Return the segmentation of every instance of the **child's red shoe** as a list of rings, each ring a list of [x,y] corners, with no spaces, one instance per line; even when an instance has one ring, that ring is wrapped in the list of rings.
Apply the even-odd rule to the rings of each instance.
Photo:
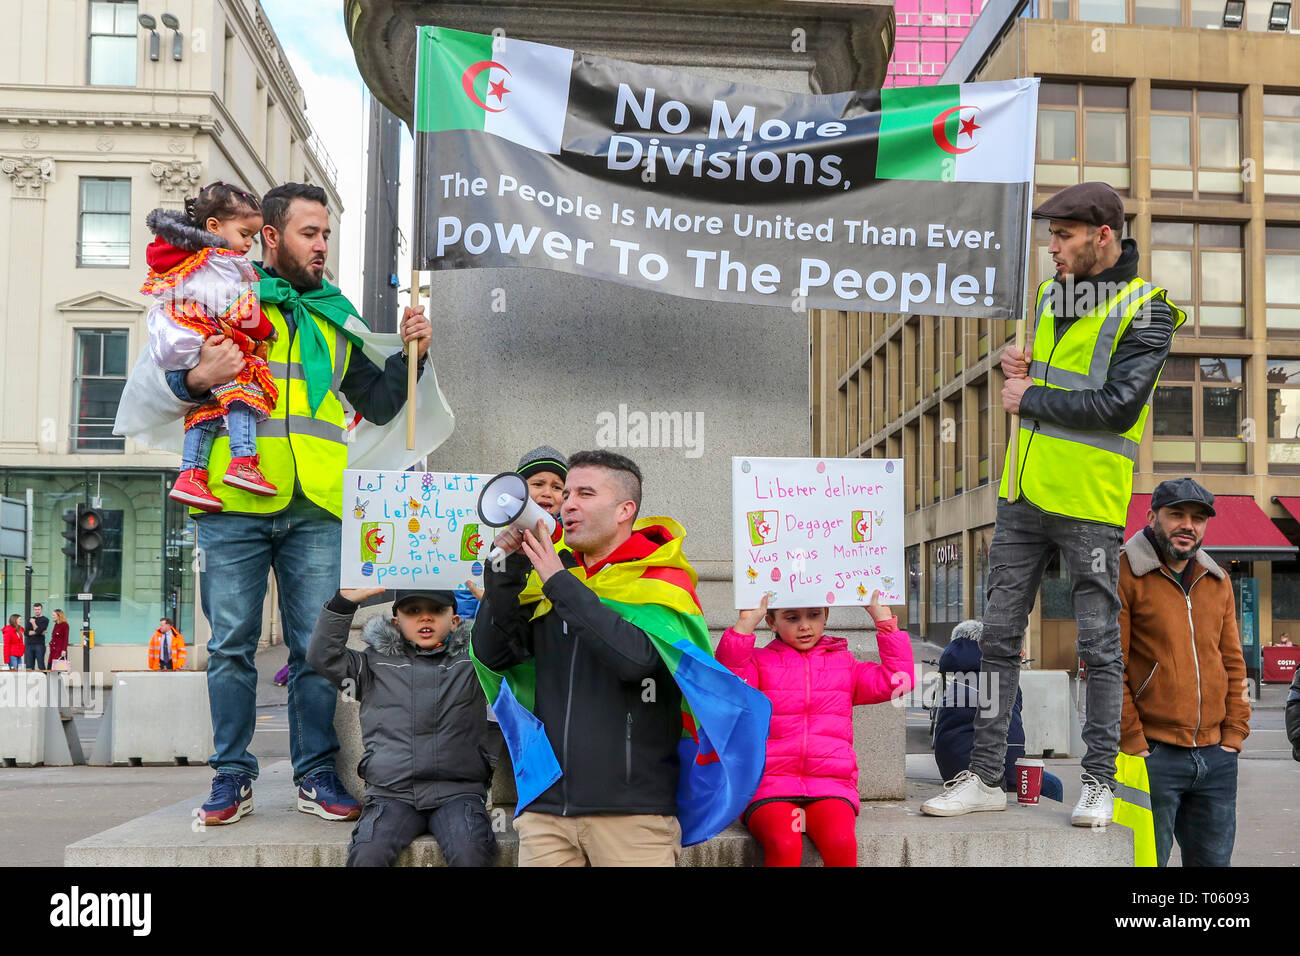
[[[225,484],[264,496],[275,496],[278,492],[277,487],[265,478],[258,467],[259,455],[233,458],[223,478]]]
[[[223,510],[223,502],[213,495],[208,486],[208,470],[195,468],[182,471],[169,492],[169,498],[200,509],[206,512],[215,513]]]

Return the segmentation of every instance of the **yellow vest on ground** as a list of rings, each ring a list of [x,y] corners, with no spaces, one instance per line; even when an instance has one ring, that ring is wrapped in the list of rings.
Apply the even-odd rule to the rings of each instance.
[[[1134,831],[1134,865],[1138,867],[1156,867],[1157,863],[1153,816],[1148,775],[1144,758],[1118,752],[1116,764],[1116,789],[1114,793],[1113,821],[1129,828]]]
[[[292,337],[279,306],[263,304],[263,311],[273,325],[278,337],[269,350],[268,364],[280,394],[271,418],[257,425],[257,451],[262,474],[278,488],[275,496],[262,496],[223,484],[222,479],[230,462],[229,432],[223,426],[213,444],[209,462],[209,487],[228,512],[262,514],[277,513],[289,506],[297,484],[309,500],[341,519],[343,470],[349,465],[344,412],[338,393],[353,347],[343,332],[324,320],[312,315],[327,342],[333,373],[331,387],[314,414],[310,410],[305,372],[301,364],[301,348],[296,328]],[[191,514],[203,513],[192,508]]]
[[[1046,512],[1124,527],[1131,495],[1133,467],[1150,409],[1150,394],[1134,425],[1122,433],[1076,430],[1026,418],[1021,418],[1014,462],[1020,496]],[[1165,290],[1134,277],[1109,299],[1074,321],[1057,340],[1049,280],[1039,285],[1030,376],[1034,385],[1070,390],[1096,390],[1105,386],[1109,365],[1117,344],[1143,306],[1154,297],[1164,296]],[[1012,460],[1010,447],[999,494],[1008,496]],[[1186,319],[1185,313],[1169,302],[1176,330]]]

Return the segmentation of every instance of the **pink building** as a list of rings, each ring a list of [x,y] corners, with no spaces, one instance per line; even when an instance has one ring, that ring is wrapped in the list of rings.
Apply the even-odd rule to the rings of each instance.
[[[988,0],[895,0],[896,33],[894,53],[887,70],[885,87],[935,84]]]

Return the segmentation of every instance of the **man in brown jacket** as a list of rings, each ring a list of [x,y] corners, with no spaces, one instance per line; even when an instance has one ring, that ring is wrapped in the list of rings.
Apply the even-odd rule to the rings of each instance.
[[[1245,665],[1239,638],[1232,586],[1226,572],[1200,549],[1208,520],[1215,515],[1213,495],[1190,477],[1163,482],[1153,492],[1147,525],[1124,545],[1119,572],[1121,638],[1126,662],[1120,747],[1123,752],[1147,758],[1158,865],[1165,866],[1176,837],[1185,866],[1228,866],[1234,844],[1238,754],[1249,731],[1250,705]]]

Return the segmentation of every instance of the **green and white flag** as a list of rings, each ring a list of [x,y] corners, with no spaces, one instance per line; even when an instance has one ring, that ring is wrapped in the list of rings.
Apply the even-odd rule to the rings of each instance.
[[[417,44],[416,133],[456,130],[481,130],[544,153],[557,154],[561,151],[573,61],[572,50],[519,40],[429,26],[419,28]]]
[[[1019,183],[1032,181],[1035,137],[1034,113],[1025,107],[1034,91],[1034,80],[1020,79],[1001,82],[884,89],[876,171],[878,178],[959,182]]]

